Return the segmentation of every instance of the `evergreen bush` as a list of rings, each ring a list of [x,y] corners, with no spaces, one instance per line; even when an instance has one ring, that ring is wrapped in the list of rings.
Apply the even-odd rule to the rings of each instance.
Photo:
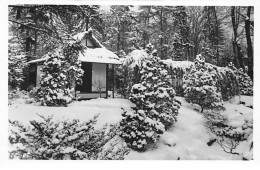
[[[119,142],[117,125],[105,125],[102,129],[96,130],[93,128],[97,121],[97,116],[86,122],[79,122],[79,120],[65,121],[53,121],[53,117],[46,117],[39,115],[43,119],[40,121],[30,121],[30,126],[27,127],[16,121],[9,121],[9,159],[21,159],[52,160],[62,160],[66,159],[75,160],[81,160],[86,159],[91,160],[102,159],[100,160],[120,159],[124,159],[124,156],[129,153],[129,148],[124,144]]]
[[[220,109],[224,109],[222,106],[222,96],[220,92],[217,87],[218,76],[217,69],[213,67],[210,65],[206,65],[205,62],[205,58],[200,55],[197,55],[194,64],[191,69],[190,72],[187,72],[184,77],[184,84],[183,86],[186,100],[191,103],[197,104],[201,107],[201,111],[202,113],[204,109],[209,110]]]
[[[129,99],[135,106],[130,110],[124,110],[122,116],[124,117],[120,123],[121,129],[121,135],[125,140],[128,145],[132,148],[136,150],[145,150],[149,143],[155,143],[159,139],[160,135],[177,121],[178,111],[180,104],[175,98],[174,100],[175,93],[174,89],[170,85],[170,77],[168,73],[166,65],[160,61],[158,57],[152,55],[151,50],[147,50],[149,57],[144,60],[140,73],[141,73],[141,82],[137,84],[133,85]]]

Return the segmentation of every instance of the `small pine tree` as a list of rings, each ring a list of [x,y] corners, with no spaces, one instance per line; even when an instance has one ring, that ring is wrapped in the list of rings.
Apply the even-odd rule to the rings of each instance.
[[[37,96],[36,94],[37,99],[41,101],[42,105],[53,106],[67,106],[67,104],[71,102],[73,97],[71,92],[73,91],[76,84],[82,83],[81,76],[83,75],[83,71],[81,68],[81,64],[78,58],[79,53],[82,48],[81,44],[79,42],[73,43],[69,42],[62,47],[64,48],[60,48],[51,53],[48,54],[48,57],[43,66],[42,70],[43,74],[42,78],[40,82],[40,87],[37,91]]]
[[[65,88],[68,83],[66,75],[67,73],[65,69],[61,66],[64,64],[64,58],[61,52],[62,51],[57,51],[54,53],[50,53],[42,68],[42,72],[43,72],[42,78],[40,82],[40,88],[38,89],[36,97],[37,97],[39,101],[41,101],[42,105],[53,106],[65,106],[72,101],[72,96],[69,88]]]
[[[223,109],[222,105],[221,107],[222,98],[221,94],[218,90],[217,85],[217,79],[218,81],[217,74],[217,69],[208,64],[207,66],[205,63],[205,58],[198,54],[195,60],[194,65],[191,66],[191,69],[189,73],[188,71],[184,77],[184,84],[183,86],[185,95],[185,99],[189,102],[196,104],[198,104],[201,108],[201,113],[205,109],[209,110],[214,109]]]
[[[160,62],[158,57],[151,55],[153,54],[150,46],[146,49],[149,56],[143,63],[140,73],[141,73],[141,81],[139,84],[135,84],[132,88],[129,100],[136,105],[129,111],[124,110],[123,115],[122,113],[123,118],[120,123],[121,127],[121,135],[129,145],[132,148],[138,150],[144,150],[149,143],[155,143],[163,132],[169,128],[176,121],[177,113],[178,115],[179,103],[174,98],[175,93],[174,89],[170,87],[170,77],[168,74],[166,66],[161,62]]]

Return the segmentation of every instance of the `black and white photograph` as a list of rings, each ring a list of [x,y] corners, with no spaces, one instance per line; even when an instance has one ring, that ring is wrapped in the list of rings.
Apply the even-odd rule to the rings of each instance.
[[[54,4],[23,3],[15,2],[4,7],[8,9],[8,44],[8,53],[1,58],[7,58],[8,72],[8,100],[7,126],[8,136],[2,139],[8,141],[7,152],[8,160],[170,160],[201,160],[254,161],[254,141],[256,133],[254,133],[254,106],[254,81],[256,77],[254,70],[257,66],[254,62],[254,31],[255,5],[200,5],[181,5],[173,3],[161,4],[144,3],[120,4],[103,4],[85,1],[76,4],[66,2]]]

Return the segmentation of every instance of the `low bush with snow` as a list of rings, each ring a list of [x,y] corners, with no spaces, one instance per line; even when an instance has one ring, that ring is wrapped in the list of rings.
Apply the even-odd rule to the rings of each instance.
[[[252,96],[253,94],[253,82],[249,76],[244,72],[242,68],[238,69],[231,63],[230,62],[228,67],[233,71],[234,71],[237,76],[239,84],[239,87],[240,95],[245,95]]]
[[[245,119],[243,124],[239,126],[230,125],[230,121],[227,117],[220,113],[211,112],[204,115],[207,121],[206,120],[206,125],[211,131],[214,134],[216,138],[217,143],[222,147],[225,152],[233,154],[239,154],[236,150],[237,146],[243,141],[250,140],[252,135],[253,135],[253,122],[254,121]],[[247,151],[251,151],[251,155],[252,153],[252,149],[250,146]],[[252,141],[248,141],[253,144]],[[251,156],[250,160],[251,158],[252,160],[252,154]]]
[[[26,60],[26,56],[24,55],[13,56],[12,54],[9,54],[8,59],[8,84],[11,89],[15,89],[16,90],[21,88],[21,86],[25,79],[25,77],[24,73],[27,67]]]
[[[217,85],[218,77],[216,68],[215,68],[210,65],[205,65],[205,58],[200,55],[198,55],[195,60],[195,62],[191,69],[184,77],[184,84],[183,86],[186,100],[191,103],[197,104],[201,107],[201,111],[202,113],[204,109],[208,110],[219,109],[224,109],[222,106],[222,96],[220,92],[217,87]]]
[[[124,159],[124,156],[129,153],[129,148],[123,144],[119,144],[118,129],[116,125],[105,125],[101,130],[95,130],[93,126],[94,126],[97,120],[97,116],[86,122],[80,122],[78,120],[54,122],[51,117],[41,117],[44,121],[38,121],[32,120],[29,127],[26,127],[16,121],[9,121],[9,155],[10,159],[27,159],[48,160],[52,159],[57,160],[62,160],[66,159],[75,160],[81,160],[86,159],[93,160],[100,159],[104,160],[113,159]]]
[[[179,107],[179,103],[174,99],[175,93],[174,89],[170,85],[170,76],[168,76],[168,72],[165,64],[159,61],[159,59],[148,52],[149,56],[143,63],[141,71],[141,83],[135,84],[132,88],[129,100],[136,105],[129,111],[124,109],[122,116],[124,117],[120,123],[121,127],[121,135],[129,145],[132,148],[136,150],[144,150],[149,143],[155,143],[163,132],[169,128],[177,120],[177,116]]]

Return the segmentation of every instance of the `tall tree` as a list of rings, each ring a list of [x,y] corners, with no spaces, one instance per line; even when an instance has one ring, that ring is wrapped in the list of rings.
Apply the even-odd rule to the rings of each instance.
[[[250,27],[251,27],[250,19],[251,11],[252,7],[250,6],[248,6],[247,9],[247,15],[245,21],[245,28],[247,44],[247,48],[248,62],[248,74],[253,81],[253,70],[254,66],[253,55],[253,50],[251,38]]]
[[[240,10],[240,7],[238,7],[232,6],[231,9],[231,18],[233,29],[234,36],[233,37],[233,49],[234,53],[237,57],[239,63],[239,67],[244,69],[244,65],[242,51],[240,44],[238,41],[238,34],[237,32],[239,24],[240,16],[238,14]],[[236,13],[235,11],[236,9]]]

